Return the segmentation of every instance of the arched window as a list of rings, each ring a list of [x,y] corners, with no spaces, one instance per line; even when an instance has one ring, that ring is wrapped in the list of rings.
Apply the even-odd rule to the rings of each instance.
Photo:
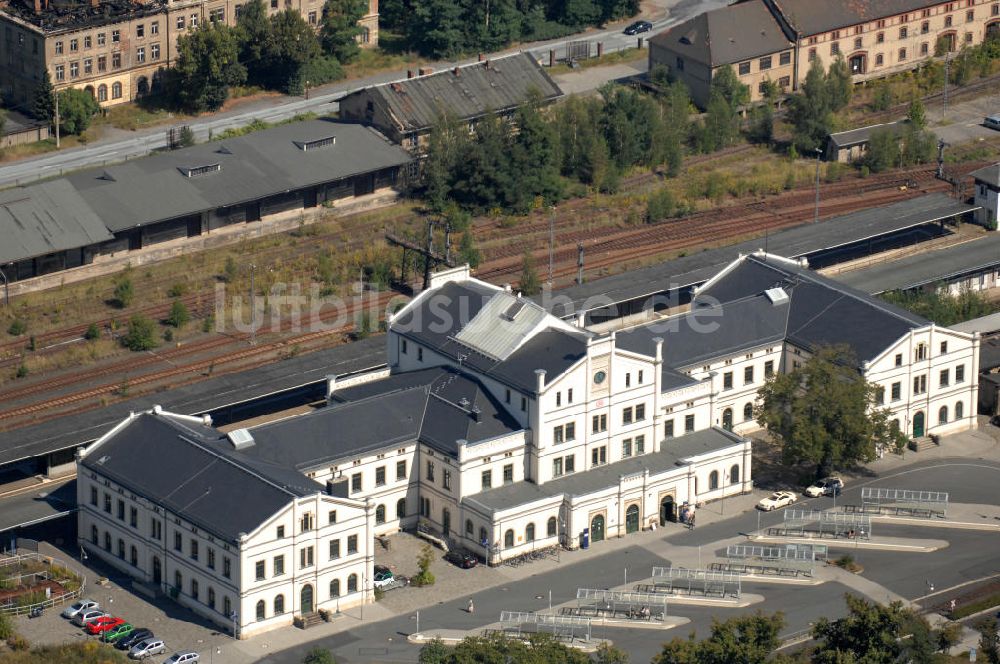
[[[357,592],[358,588],[358,579],[357,574],[352,574],[348,576],[347,585],[347,589],[348,593]]]
[[[514,534],[513,530],[509,529],[505,532],[504,539],[504,546],[507,548],[512,548],[514,545]]]
[[[530,523],[526,525],[525,535],[525,539],[527,542],[531,542],[535,540],[535,523]]]
[[[484,546],[488,546],[489,542],[488,535],[487,531],[485,527],[481,527],[479,531],[479,539],[480,543]]]
[[[110,552],[112,547],[112,540],[111,536],[109,532],[104,532],[104,546],[105,550]]]
[[[280,594],[275,597],[274,602],[274,615],[280,615],[284,613],[284,598],[283,594]]]
[[[262,599],[256,603],[256,620],[260,621],[264,620],[266,608],[265,607],[265,603]]]
[[[891,420],[891,426],[893,430],[893,431],[898,433],[900,430],[900,422],[898,418],[896,419]]]
[[[106,84],[100,84],[97,90],[97,102],[106,102],[108,98],[108,89]]]
[[[467,537],[471,538],[474,533],[474,525],[471,519],[467,519],[465,523],[465,532]]]
[[[715,490],[719,488],[719,476],[718,471],[712,470],[709,476],[709,490]]]
[[[733,426],[733,411],[731,408],[727,408],[723,411],[722,418],[722,427],[727,430],[731,430]]]
[[[340,596],[340,579],[335,579],[330,582],[329,589],[331,599],[332,598],[336,598]]]
[[[743,411],[743,415],[744,421],[749,421],[753,419],[753,403],[749,402],[745,404]]]
[[[942,406],[939,410],[939,424],[944,424],[948,422],[948,406]]]
[[[398,500],[396,507],[396,517],[400,519],[406,516],[406,498],[402,498]]]
[[[138,563],[138,554],[137,547],[133,545],[130,550],[130,562],[132,566],[136,567]]]
[[[92,525],[91,530],[91,540],[94,545],[98,545],[99,539],[99,533],[98,529],[96,525]]]
[[[370,29],[366,27],[362,27],[359,35],[358,36],[358,41],[362,44],[366,44],[370,43]]]
[[[730,483],[734,485],[739,484],[740,480],[740,468],[739,464],[734,464],[730,470]]]
[[[90,98],[96,98],[95,90],[93,86],[91,85],[87,85],[89,86],[85,86],[84,90],[92,97]]]
[[[386,510],[384,504],[381,504],[376,507],[375,518],[376,524],[384,524],[386,519]]]
[[[112,99],[118,99],[122,98],[122,85],[119,81],[112,84]]]
[[[547,525],[547,536],[552,537],[557,535],[557,520],[555,516],[548,518]]]
[[[964,416],[964,402],[960,401],[955,404],[955,413],[954,411],[955,420],[961,420]]]

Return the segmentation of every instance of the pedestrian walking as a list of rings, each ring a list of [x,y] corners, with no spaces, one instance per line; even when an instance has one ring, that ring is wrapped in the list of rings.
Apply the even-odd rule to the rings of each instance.
[[[474,604],[472,599],[471,598],[468,602],[467,609],[467,613],[472,614],[474,613]]]
[[[949,612],[954,613],[956,609],[956,601],[955,599],[951,599],[949,603]]]
[[[695,526],[695,514],[692,510],[688,517],[688,521],[689,529],[693,530]]]

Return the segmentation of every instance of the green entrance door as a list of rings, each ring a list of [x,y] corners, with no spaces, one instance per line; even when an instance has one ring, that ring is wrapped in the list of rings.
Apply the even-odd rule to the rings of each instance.
[[[591,542],[603,541],[605,534],[605,521],[604,516],[599,514],[593,517],[590,530]]]
[[[639,507],[633,504],[627,508],[625,517],[626,529],[626,534],[636,533],[639,529]]]
[[[915,439],[923,436],[925,432],[925,416],[922,411],[918,411],[914,417],[913,426],[913,435]]]
[[[302,614],[308,614],[313,612],[313,589],[312,585],[308,584],[301,589],[300,605]]]

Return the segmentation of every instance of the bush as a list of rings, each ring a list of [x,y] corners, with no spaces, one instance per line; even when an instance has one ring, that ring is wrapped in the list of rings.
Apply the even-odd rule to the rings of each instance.
[[[422,547],[421,552],[417,559],[418,567],[418,572],[411,580],[411,584],[420,587],[433,585],[435,581],[435,577],[430,571],[430,567],[434,558],[434,551],[430,545],[424,544]]]
[[[15,373],[15,378],[23,378],[27,376],[29,372],[28,367],[22,362],[18,367]]]
[[[288,83],[289,94],[300,95],[304,92],[306,81],[310,88],[345,78],[344,70],[336,58],[329,56],[322,56],[303,65]]]
[[[651,194],[647,202],[646,219],[647,223],[654,223],[670,217],[674,212],[676,204],[672,194],[668,189],[664,188]]]
[[[311,649],[302,660],[302,664],[336,664],[336,660],[328,649],[317,647]]]
[[[369,313],[365,312],[360,315],[357,320],[355,326],[355,330],[352,335],[355,340],[361,340],[366,338],[373,332],[372,318]]]
[[[179,282],[174,284],[168,289],[167,294],[168,296],[173,298],[182,296],[188,293],[189,289],[187,283]]]
[[[114,297],[116,304],[119,308],[127,308],[133,301],[135,296],[133,283],[129,277],[125,276],[118,280],[114,290]]]
[[[13,623],[10,618],[6,613],[0,613],[0,640],[7,640],[16,634]]]
[[[385,595],[385,591],[380,587],[376,586],[373,592],[375,601],[379,601],[383,599]]]
[[[181,300],[176,300],[172,303],[171,308],[166,320],[168,324],[175,328],[181,328],[190,321],[190,314],[185,304]]]
[[[24,320],[16,319],[12,321],[7,331],[9,335],[14,336],[19,336],[24,334],[27,330],[27,326]]]
[[[238,266],[234,257],[230,255],[226,258],[222,275],[221,276],[221,280],[227,283],[234,281],[238,273]]]
[[[156,347],[157,343],[155,338],[156,324],[149,318],[140,314],[136,314],[130,319],[126,335],[122,337],[121,342],[127,348],[133,351],[142,351],[149,350]]]
[[[84,334],[84,339],[89,340],[94,340],[100,338],[100,329],[96,323],[91,323],[88,327]]]

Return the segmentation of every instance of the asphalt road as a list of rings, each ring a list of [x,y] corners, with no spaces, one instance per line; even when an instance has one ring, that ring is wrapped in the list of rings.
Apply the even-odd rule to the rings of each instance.
[[[22,184],[88,167],[105,165],[145,155],[166,145],[166,126],[136,132],[125,140],[96,141],[84,146],[13,162],[0,168],[0,187]],[[211,115],[187,123],[193,130],[198,141],[206,141],[210,134],[217,134],[227,129],[244,126],[254,119],[273,122],[289,118],[304,112],[330,114],[338,111],[337,100],[350,92],[367,86],[406,78],[406,70],[400,70],[311,90],[309,100],[298,97],[283,97],[243,106],[238,111]],[[610,52],[636,43],[637,37],[624,35],[620,25],[612,29],[589,32],[547,42],[533,43],[520,48],[490,54],[494,56],[521,51],[529,51],[539,59],[547,58],[549,49],[556,49],[558,58],[568,42],[585,39],[594,43],[602,42],[606,51]],[[669,8],[667,16],[654,22],[654,29],[640,36],[648,38],[668,27],[702,12],[727,5],[726,0],[679,0]],[[440,70],[475,61],[474,57],[463,61],[434,63],[434,69]]]
[[[949,106],[946,118],[942,120],[943,109],[937,108],[928,113],[930,124],[929,128],[941,139],[952,145],[983,140],[992,140],[1000,136],[1000,131],[983,126],[983,117],[1000,113],[1000,94],[988,94],[980,97]]]
[[[578,587],[613,587],[623,583],[623,568],[643,569],[670,564],[641,547],[633,547],[543,573],[475,596],[476,614],[465,613],[468,596],[420,610],[420,631],[443,628],[465,630],[493,623],[501,610],[539,610],[547,607],[550,588],[554,605],[572,600]],[[864,576],[911,600],[928,594],[928,580],[939,590],[999,572],[996,551],[1000,550],[1000,534],[982,531],[911,526],[891,526],[878,523],[878,533],[890,536],[947,539],[951,545],[933,553],[908,553],[859,549],[853,557],[865,568]],[[847,587],[830,582],[815,586],[743,583],[743,592],[765,595],[765,602],[743,609],[721,611],[716,608],[678,605],[669,612],[689,618],[691,623],[669,631],[596,627],[595,636],[608,638],[629,652],[634,663],[649,662],[665,640],[686,636],[694,629],[701,637],[707,634],[713,616],[729,617],[741,613],[784,611],[787,623],[783,635],[806,629],[819,617],[837,618],[844,614],[843,596]],[[849,483],[838,503],[859,503],[861,486],[879,486],[949,492],[952,502],[997,504],[1000,463],[957,459],[924,462],[873,479]],[[331,649],[339,662],[415,662],[420,649],[407,643],[406,636],[417,630],[413,616],[402,615],[271,655],[259,661],[263,664],[298,663],[311,647],[320,646]],[[674,531],[663,540],[685,546],[706,546],[706,558],[713,543],[757,528],[758,514],[754,511],[688,531]],[[798,505],[822,510],[833,506],[831,497],[803,500]],[[762,527],[782,520],[779,512],[760,516]],[[702,509],[719,509],[711,504]]]
[[[16,495],[3,498],[0,514],[0,532],[16,526],[26,525],[51,519],[75,510],[76,506],[76,481],[73,479],[63,483],[40,486]]]

